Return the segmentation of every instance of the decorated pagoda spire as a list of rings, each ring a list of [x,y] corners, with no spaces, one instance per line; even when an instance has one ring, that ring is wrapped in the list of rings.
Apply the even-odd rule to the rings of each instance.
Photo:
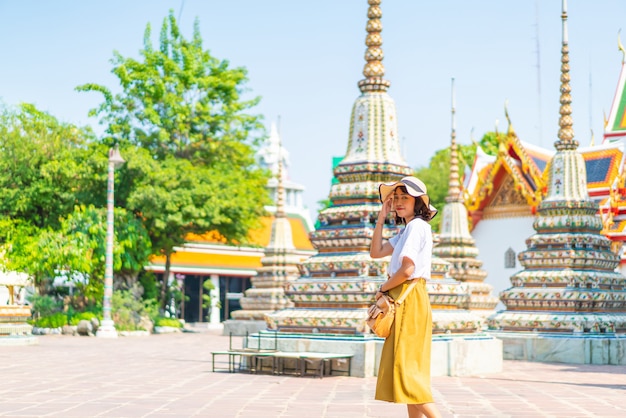
[[[413,174],[401,151],[398,134],[397,115],[395,101],[386,93],[391,83],[384,79],[385,70],[382,61],[384,56],[382,46],[381,0],[368,0],[368,14],[365,59],[366,63],[363,69],[364,79],[360,80],[358,85],[362,95],[356,99],[352,111],[348,147],[345,157],[335,171],[335,175],[340,182],[346,173],[352,178],[356,173],[367,173],[378,182],[396,179]],[[377,184],[374,188],[372,183],[366,187],[377,197]]]
[[[589,199],[588,190],[586,182],[586,169],[584,160],[581,154],[575,152],[578,147],[578,141],[574,140],[573,122],[571,105],[572,101],[571,95],[569,57],[568,33],[567,28],[567,0],[562,1],[562,38],[561,61],[560,112],[558,138],[554,145],[557,151],[554,161],[557,165],[552,168],[546,201],[569,199],[582,201]],[[564,151],[573,151],[568,153]]]
[[[563,150],[576,150],[578,147],[578,141],[574,140],[573,121],[571,116],[572,112],[571,105],[572,101],[571,96],[569,56],[569,52],[567,20],[567,0],[563,0],[562,7],[562,37],[561,62],[560,113],[558,136],[559,140],[555,142],[555,146],[558,151]]]
[[[455,101],[454,78],[452,78],[451,82],[452,88],[451,103],[451,140],[450,163],[449,186],[448,193],[445,201],[448,202],[462,201],[461,191],[459,179],[458,154],[458,147],[456,141]]]
[[[363,74],[365,78],[357,83],[362,93],[372,91],[386,91],[391,83],[383,78],[385,71],[383,63],[384,55],[382,48],[382,22],[381,24],[382,11],[380,5],[382,0],[368,0],[369,7],[368,12],[368,19],[366,27],[367,34],[365,43],[367,47],[365,54],[366,63],[363,69]]]
[[[612,251],[610,239],[601,234],[602,220],[597,214],[598,204],[588,197],[586,166],[582,155],[577,151],[578,143],[573,139],[569,69],[566,0],[562,0],[563,46],[562,51],[560,113],[558,140],[554,143],[557,151],[549,162],[548,196],[538,205],[538,215],[533,225],[536,233],[526,240],[527,249],[519,254],[519,260],[524,269],[510,277],[512,287],[502,292],[499,297],[507,308],[490,318],[489,327],[505,331],[565,332],[585,333],[624,332],[626,328],[626,278],[615,270],[619,263],[619,256]]]
[[[279,151],[278,171],[277,176],[278,185],[277,186],[277,201],[276,203],[277,207],[275,217],[278,218],[285,218],[285,191],[283,179],[283,164],[282,153]],[[282,149],[282,142],[283,141],[279,140],[279,150],[283,150]]]
[[[483,282],[488,273],[481,268],[483,263],[477,259],[478,251],[474,240],[469,231],[468,214],[463,200],[459,176],[458,147],[456,141],[455,101],[454,82],[454,77],[452,81],[451,116],[451,142],[449,188],[442,214],[441,230],[438,241],[433,249],[433,254],[451,264],[448,273],[453,279],[465,284],[469,294],[468,302],[463,307],[484,317],[493,313],[498,300],[492,293],[493,287]]]

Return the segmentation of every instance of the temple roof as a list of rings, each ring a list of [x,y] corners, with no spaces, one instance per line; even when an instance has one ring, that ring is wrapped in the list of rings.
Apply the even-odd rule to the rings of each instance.
[[[545,195],[549,159],[554,155],[554,151],[521,141],[514,133],[508,135],[500,145],[497,157],[485,154],[479,147],[472,171],[466,183],[466,203],[470,212],[480,211],[489,204],[499,187],[507,177],[511,177],[519,194],[531,207],[535,207]],[[586,166],[588,191],[590,196],[595,199],[609,196],[611,187],[624,187],[624,179],[617,183],[617,179],[623,174],[625,160],[624,143],[619,142],[606,142],[600,145],[578,149],[585,161]],[[480,219],[473,218],[475,223]]]
[[[178,249],[172,256],[172,271],[184,273],[234,275],[252,276],[256,274],[256,270],[262,266],[261,260],[264,255],[264,248],[270,244],[273,216],[261,218],[262,227],[249,232],[249,243],[245,246],[226,245],[224,238],[213,232],[202,235],[189,235],[186,245]],[[296,252],[302,254],[304,259],[316,253],[308,237],[309,231],[306,220],[299,216],[287,213]],[[164,270],[165,256],[152,258],[150,266],[146,269],[160,272]]]

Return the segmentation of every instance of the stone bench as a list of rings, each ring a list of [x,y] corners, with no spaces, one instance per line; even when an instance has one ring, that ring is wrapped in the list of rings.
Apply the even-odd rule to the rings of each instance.
[[[322,378],[325,374],[333,376],[333,372],[340,373],[344,373],[350,377],[351,362],[353,354],[311,352],[289,352],[270,350],[265,351],[261,350],[243,349],[241,350],[232,350],[216,351],[212,352],[212,361],[213,373],[216,369],[216,357],[223,356],[228,356],[228,370],[231,374],[237,371],[247,370],[254,373],[263,369],[263,360],[271,360],[271,372],[274,374],[285,374],[285,360],[294,360],[296,366],[291,369],[294,375],[301,376],[307,375],[309,370],[313,370],[316,376]],[[333,360],[338,363],[347,362],[347,369],[337,368],[333,368]]]

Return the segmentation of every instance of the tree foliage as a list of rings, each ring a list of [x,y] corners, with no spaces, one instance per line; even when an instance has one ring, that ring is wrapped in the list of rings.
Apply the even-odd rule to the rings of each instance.
[[[244,100],[247,71],[242,68],[230,68],[228,61],[216,59],[203,47],[198,21],[195,22],[192,40],[183,38],[172,11],[162,24],[158,49],[152,46],[150,24],[146,28],[141,59],[124,57],[118,53],[114,54],[112,71],[120,81],[121,93],[114,94],[105,86],[90,84],[77,87],[81,91],[101,92],[105,101],[90,114],[99,116],[106,129],[105,143],[109,146],[118,143],[127,162],[119,174],[120,182],[126,189],[121,192],[120,201],[141,218],[149,234],[154,255],[166,256],[166,266],[161,291],[162,308],[167,300],[167,278],[175,247],[182,245],[190,233],[219,232],[228,242],[245,242],[248,230],[259,226],[264,206],[270,202],[266,186],[268,176],[256,163],[255,154],[262,137],[253,133],[262,130],[260,116],[248,114],[248,110],[258,103],[259,98]]]
[[[104,86],[93,84],[80,85],[77,90],[102,92],[105,100],[97,109],[92,110],[90,114],[101,116],[111,140],[130,143],[150,151],[155,158],[161,160],[174,156],[209,165],[229,161],[233,166],[250,167],[254,162],[254,149],[249,146],[251,130],[262,129],[258,116],[243,113],[257,104],[259,97],[243,101],[244,85],[247,81],[247,71],[243,68],[230,68],[228,61],[216,59],[204,48],[196,19],[192,40],[186,40],[181,33],[171,10],[162,27],[159,46],[156,50],[152,45],[150,24],[145,29],[144,46],[140,53],[142,60],[124,57],[116,52],[112,61],[114,67],[112,71],[118,78],[123,92],[114,95]]]
[[[58,227],[60,218],[73,210],[74,205],[78,203],[76,199],[78,173],[81,159],[87,143],[93,140],[94,136],[90,129],[77,127],[62,123],[48,113],[40,111],[30,104],[23,104],[17,109],[2,108],[0,112],[0,196],[0,216],[4,218],[19,219],[26,223],[40,228],[51,227]]]

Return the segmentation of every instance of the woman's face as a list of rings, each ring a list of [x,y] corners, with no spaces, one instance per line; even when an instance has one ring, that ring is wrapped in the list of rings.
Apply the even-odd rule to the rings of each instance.
[[[412,219],[415,215],[415,207],[416,199],[412,196],[403,191],[399,188],[395,188],[393,196],[393,209],[398,217],[406,219]]]

